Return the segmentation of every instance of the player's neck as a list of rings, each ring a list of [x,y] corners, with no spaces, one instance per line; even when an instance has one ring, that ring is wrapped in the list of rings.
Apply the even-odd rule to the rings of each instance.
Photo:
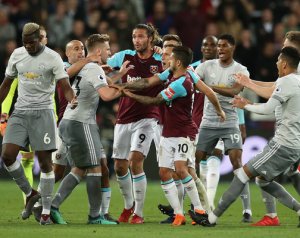
[[[234,61],[233,58],[228,58],[230,59],[223,60],[219,60],[221,66],[226,67],[230,66]]]
[[[153,50],[151,49],[146,49],[146,50],[141,52],[137,52],[138,57],[141,59],[147,59],[151,57],[153,53]]]
[[[185,75],[186,71],[186,68],[181,68],[177,69],[173,74],[174,79],[175,78],[179,78],[180,76]]]

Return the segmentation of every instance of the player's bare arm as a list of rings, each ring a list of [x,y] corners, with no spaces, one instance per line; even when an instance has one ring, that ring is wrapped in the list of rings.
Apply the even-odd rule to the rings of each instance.
[[[64,93],[64,95],[68,102],[72,104],[71,105],[72,109],[76,108],[78,104],[77,98],[73,90],[70,85],[69,80],[66,78],[59,80],[57,84],[59,85]]]
[[[156,75],[153,76],[149,78],[143,78],[139,80],[133,82],[129,82],[121,84],[116,84],[109,86],[115,88],[116,88],[120,90],[126,89],[133,90],[140,90],[157,85],[162,83],[158,76]]]
[[[248,88],[254,92],[258,95],[262,97],[267,99],[270,98],[275,88],[275,83],[273,82],[263,82],[251,80],[250,78],[243,74],[235,74],[235,76],[237,83],[244,86]]]
[[[224,111],[222,109],[218,99],[213,90],[206,85],[202,80],[198,80],[195,86],[199,91],[203,92],[210,101],[214,106],[218,115],[221,117],[221,121],[225,121],[226,120],[226,116]]]
[[[128,61],[125,61],[122,65],[120,69],[116,74],[111,77],[108,77],[107,75],[107,81],[109,85],[112,84],[116,82],[124,76],[129,70],[133,68],[133,66],[128,64],[131,62],[127,60]]]
[[[10,77],[6,76],[3,81],[0,87],[0,103],[1,105],[3,101],[6,97],[10,89],[12,83],[14,79],[14,77]]]
[[[120,91],[120,90],[116,88],[112,88],[107,86],[106,87],[102,87],[98,89],[98,93],[102,100],[105,101],[110,101],[119,97],[122,95],[122,91]]]
[[[123,92],[125,95],[143,104],[150,105],[158,105],[164,102],[165,101],[162,96],[163,95],[159,94],[155,97],[151,97],[139,95],[133,93],[126,89],[124,89]]]
[[[243,90],[243,86],[239,84],[235,83],[237,84],[232,85],[234,86],[229,88],[225,87],[211,86],[212,90],[224,96],[231,97],[233,97],[238,94]]]
[[[87,64],[91,62],[94,62],[100,64],[100,59],[99,55],[95,54],[94,55],[90,55],[85,58],[82,59],[73,64],[66,70],[70,78],[71,78],[77,75],[83,67]]]

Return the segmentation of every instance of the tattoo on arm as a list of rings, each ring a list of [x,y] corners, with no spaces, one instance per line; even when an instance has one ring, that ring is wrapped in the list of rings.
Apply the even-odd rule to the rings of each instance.
[[[142,79],[129,83],[128,82],[124,84],[122,85],[124,85],[126,89],[141,90],[145,88],[149,87],[149,83],[147,79],[143,78]]]
[[[135,94],[132,94],[131,98],[132,98],[139,102],[143,104],[150,105],[158,105],[164,102],[164,100],[160,93],[155,97],[144,96]]]

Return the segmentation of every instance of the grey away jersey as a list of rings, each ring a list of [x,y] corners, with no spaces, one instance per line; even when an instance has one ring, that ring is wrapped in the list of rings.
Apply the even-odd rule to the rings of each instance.
[[[235,61],[230,65],[226,67],[222,66],[219,62],[219,59],[215,59],[213,60],[209,60],[202,63],[195,70],[200,77],[208,85],[222,87],[232,87],[235,81],[233,74],[238,73],[242,73],[249,76],[247,68],[240,64]],[[200,127],[213,128],[238,128],[239,123],[238,118],[237,109],[232,107],[231,102],[233,98],[220,95],[221,94],[216,93],[219,100],[222,108],[226,114],[226,121],[221,123],[219,117],[217,114],[214,107],[210,101],[205,96],[204,111],[202,121]]]
[[[272,98],[279,100],[281,102],[282,108],[281,122],[276,129],[274,139],[278,144],[291,148],[296,149],[300,149],[300,87],[300,74],[290,74],[286,76],[278,79],[276,83],[276,88],[272,94]]]
[[[275,112],[276,126],[277,128],[280,124],[282,115],[282,108],[283,107],[279,106],[275,108]],[[298,64],[297,73],[300,74],[300,63]]]
[[[75,120],[83,123],[92,124],[96,124],[96,111],[98,106],[99,100],[99,95],[97,90],[102,87],[107,86],[106,76],[102,68],[98,64],[94,63],[87,63],[82,69],[76,77],[73,83],[72,87],[76,94],[78,98],[78,105],[73,111],[70,107],[69,103],[64,114],[63,119]]]
[[[15,108],[19,110],[30,110],[53,109],[54,102],[53,101],[53,95],[55,91],[55,86],[57,81],[64,78],[68,78],[68,75],[64,69],[64,64],[59,54],[47,47],[44,48],[38,55],[34,56],[29,55],[24,46],[15,50],[10,57],[5,74],[10,77],[18,77],[18,96]]]

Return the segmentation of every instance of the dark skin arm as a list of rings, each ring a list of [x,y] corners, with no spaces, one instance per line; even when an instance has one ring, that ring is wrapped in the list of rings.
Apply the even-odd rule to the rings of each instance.
[[[77,107],[78,103],[77,98],[73,90],[70,85],[68,78],[66,78],[59,80],[57,83],[64,93],[64,95],[67,101],[72,104],[71,108],[73,109]]]
[[[236,83],[236,84],[233,85],[233,87],[229,88],[220,87],[216,86],[211,86],[212,90],[220,94],[221,95],[229,97],[234,97],[234,96],[239,94],[243,89],[243,86]]]
[[[0,87],[0,104],[2,104],[2,103],[6,97],[10,89],[12,83],[14,79],[13,77],[8,77],[6,76],[3,81]]]

